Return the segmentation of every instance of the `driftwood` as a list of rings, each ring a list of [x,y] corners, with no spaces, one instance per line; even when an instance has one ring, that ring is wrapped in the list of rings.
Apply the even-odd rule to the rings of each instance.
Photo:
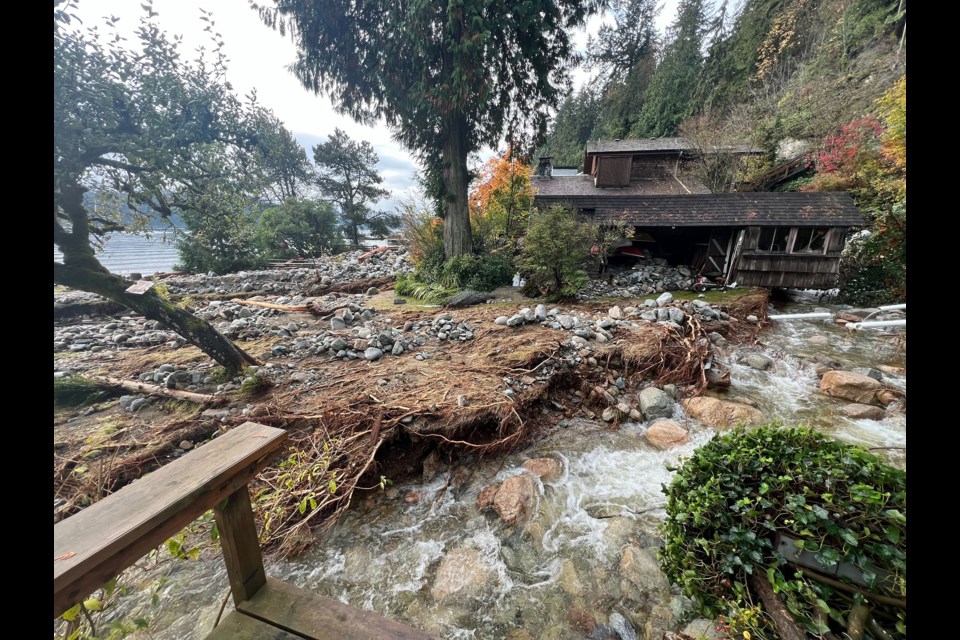
[[[764,608],[774,621],[778,634],[782,640],[806,640],[806,633],[798,627],[788,609],[774,592],[772,587],[765,576],[755,573],[753,577],[753,584],[755,589],[763,602]]]
[[[396,246],[385,246],[383,247],[378,247],[358,257],[358,261],[362,262],[366,259],[378,253],[384,252],[400,248]]]
[[[110,377],[93,377],[89,379],[95,384],[107,388],[118,388],[135,393],[142,393],[154,396],[168,397],[200,404],[221,404],[228,399],[222,396],[217,396],[161,387],[156,385]]]
[[[313,303],[301,305],[282,305],[266,302],[233,298],[230,302],[247,306],[253,306],[289,312],[303,312],[310,313],[322,319],[332,316],[334,313],[324,312]]]

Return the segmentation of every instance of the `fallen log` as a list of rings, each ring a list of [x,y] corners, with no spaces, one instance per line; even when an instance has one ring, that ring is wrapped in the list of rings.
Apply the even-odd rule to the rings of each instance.
[[[370,251],[365,253],[358,257],[358,262],[362,262],[366,259],[378,253],[384,252],[400,248],[396,246],[385,246],[383,247],[378,247]]]
[[[99,386],[107,388],[117,388],[135,393],[141,393],[153,396],[168,397],[200,404],[222,404],[228,399],[223,396],[218,396],[161,387],[156,385],[110,377],[91,377],[90,381]]]
[[[230,302],[247,306],[253,306],[289,312],[310,312],[310,305],[283,305],[259,301],[249,300],[245,300],[237,298],[232,298]]]
[[[305,312],[310,313],[322,319],[333,316],[331,312],[325,312],[312,302],[304,305],[279,305],[279,304],[250,300],[243,300],[235,297],[231,302],[247,306],[253,306],[289,312]]]
[[[806,640],[806,633],[798,627],[786,606],[775,594],[771,585],[765,576],[755,572],[753,576],[753,584],[755,589],[763,602],[764,608],[773,620],[781,640]]]

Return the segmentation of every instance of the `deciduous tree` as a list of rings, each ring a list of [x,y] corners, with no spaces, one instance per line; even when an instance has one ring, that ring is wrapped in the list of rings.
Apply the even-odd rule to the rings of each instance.
[[[137,32],[141,53],[124,48],[119,34],[106,38],[95,30],[76,27],[72,3],[54,7],[54,243],[63,254],[62,262],[54,262],[54,283],[92,292],[126,306],[173,329],[233,373],[255,361],[206,322],[168,302],[152,290],[140,295],[127,292],[129,282],[104,268],[95,255],[95,245],[105,234],[126,228],[117,210],[112,215],[91,211],[89,191],[111,191],[122,196],[132,212],[154,211],[164,218],[174,214],[178,205],[210,196],[206,188],[184,189],[206,165],[212,150],[222,162],[241,162],[252,146],[243,107],[224,78],[225,64],[220,42],[215,40],[211,58],[183,61],[177,49],[177,42],[164,35],[148,15]]]

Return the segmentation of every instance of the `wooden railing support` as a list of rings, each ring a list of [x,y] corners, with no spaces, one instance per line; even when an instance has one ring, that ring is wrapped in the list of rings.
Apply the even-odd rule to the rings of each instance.
[[[251,598],[266,584],[266,577],[248,489],[245,485],[214,508],[215,519],[218,526],[223,554],[235,607],[239,606],[242,602]]]

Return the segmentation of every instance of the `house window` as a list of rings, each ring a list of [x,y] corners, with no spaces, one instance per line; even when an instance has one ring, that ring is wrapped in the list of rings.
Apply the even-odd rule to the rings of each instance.
[[[792,253],[811,253],[822,254],[825,252],[827,236],[830,228],[802,227],[798,228],[795,240],[793,244]]]
[[[760,252],[765,252],[786,253],[791,229],[790,227],[762,227],[756,250]]]

